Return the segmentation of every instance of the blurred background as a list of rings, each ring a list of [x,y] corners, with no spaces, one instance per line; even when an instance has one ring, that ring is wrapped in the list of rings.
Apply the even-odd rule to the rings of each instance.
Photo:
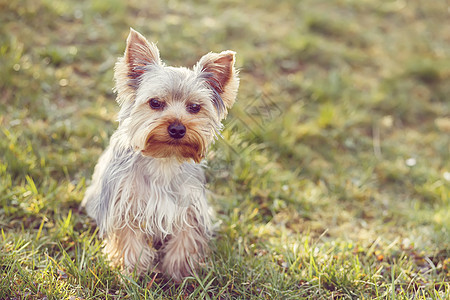
[[[342,295],[372,297],[394,292],[406,295],[449,295],[450,241],[450,53],[449,1],[304,0],[300,1],[104,1],[0,0],[0,182],[3,284],[8,296],[23,288],[12,274],[18,270],[43,271],[37,267],[30,268],[30,257],[44,265],[45,253],[62,264],[51,267],[72,275],[65,282],[75,286],[94,279],[76,277],[64,263],[74,262],[81,244],[94,257],[97,252],[84,234],[96,230],[78,207],[97,160],[117,125],[115,121],[118,110],[113,91],[113,64],[123,53],[128,32],[131,26],[157,44],[167,65],[191,67],[206,53],[230,49],[236,51],[241,80],[237,102],[226,121],[223,137],[214,144],[208,156],[208,185],[212,191],[211,200],[220,221],[212,270],[214,281],[210,288],[225,286],[224,296],[299,296],[315,286],[314,296]],[[37,252],[12,254],[19,237]],[[103,295],[100,287],[78,295]],[[62,288],[60,296],[71,294]],[[237,282],[232,288],[229,277]],[[194,290],[202,286],[194,282]]]

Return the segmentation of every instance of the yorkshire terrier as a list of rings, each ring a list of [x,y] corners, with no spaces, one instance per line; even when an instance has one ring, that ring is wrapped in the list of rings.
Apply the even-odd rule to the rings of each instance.
[[[235,51],[205,54],[192,69],[166,66],[160,59],[158,48],[134,30],[130,29],[124,56],[118,59],[114,69],[115,89],[120,110],[118,117],[118,128],[111,137],[109,146],[101,156],[95,168],[91,184],[87,189],[82,205],[86,207],[88,215],[96,221],[100,235],[105,241],[105,251],[113,265],[119,265],[126,274],[141,274],[154,270],[159,270],[178,282],[191,274],[207,254],[212,231],[212,215],[206,199],[205,180],[203,168],[206,151],[213,140],[219,135],[222,128],[221,120],[225,118],[229,109],[234,104],[240,80],[235,67]]]

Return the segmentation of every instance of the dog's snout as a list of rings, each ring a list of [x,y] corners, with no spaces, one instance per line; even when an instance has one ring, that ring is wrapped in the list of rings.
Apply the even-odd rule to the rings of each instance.
[[[170,136],[171,137],[175,139],[179,139],[183,138],[186,132],[186,127],[182,124],[178,122],[174,122],[168,126],[168,132]]]

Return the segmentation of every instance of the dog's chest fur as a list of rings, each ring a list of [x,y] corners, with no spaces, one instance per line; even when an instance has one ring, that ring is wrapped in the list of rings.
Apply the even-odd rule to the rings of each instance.
[[[125,149],[115,146],[112,139],[112,144],[102,156],[98,167],[105,169],[99,171],[104,173],[96,184],[100,188],[91,196],[98,201],[87,202],[87,212],[100,212],[96,215],[90,215],[99,222],[104,221],[100,234],[111,232],[126,226],[140,230],[151,235],[159,234],[162,238],[186,226],[189,215],[208,216],[209,212],[206,199],[206,195],[204,173],[201,165],[186,162],[181,164],[173,159],[156,159],[149,157],[145,157],[129,149]],[[207,230],[210,225],[203,223],[210,218],[201,218],[204,220],[196,220]],[[101,209],[91,209],[89,204],[101,206]]]

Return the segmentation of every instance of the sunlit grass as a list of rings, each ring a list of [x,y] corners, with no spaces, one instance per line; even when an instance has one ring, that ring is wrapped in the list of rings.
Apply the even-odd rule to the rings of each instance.
[[[0,1],[0,157],[0,299],[82,298],[235,299],[361,298],[444,299],[450,298],[450,102],[450,49],[445,25],[449,18],[445,1],[222,1],[46,1]],[[125,277],[107,265],[94,223],[78,208],[95,164],[115,128],[117,108],[112,90],[115,58],[122,55],[129,27],[134,27],[159,45],[162,58],[170,65],[192,65],[208,51],[235,50],[242,80],[238,100],[226,121],[223,136],[209,152],[207,174],[212,203],[217,213],[218,226],[210,257],[198,274],[178,285],[152,273],[141,278]]]

